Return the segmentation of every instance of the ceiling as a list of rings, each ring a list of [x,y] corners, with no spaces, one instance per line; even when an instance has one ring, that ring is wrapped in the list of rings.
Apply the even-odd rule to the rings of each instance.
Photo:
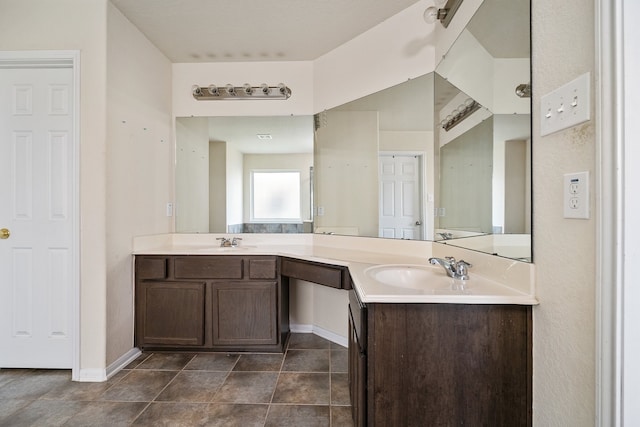
[[[314,60],[375,26],[419,1],[417,0],[110,0],[114,5],[160,50],[174,63],[197,62],[275,61],[299,61]]]

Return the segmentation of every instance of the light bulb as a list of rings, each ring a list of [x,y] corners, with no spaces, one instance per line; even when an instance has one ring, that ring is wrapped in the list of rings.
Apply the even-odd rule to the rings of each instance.
[[[235,87],[233,85],[229,84],[226,85],[226,90],[228,94],[232,96],[236,96]]]
[[[269,95],[271,91],[270,87],[265,83],[264,82],[261,86],[261,89],[264,95]]]
[[[212,85],[211,84],[208,88],[208,90],[209,94],[213,96],[217,96],[219,95],[219,91],[217,87],[218,86]]]
[[[245,94],[250,95],[253,93],[253,89],[249,83],[247,83],[243,86]]]
[[[200,96],[202,95],[202,91],[200,87],[196,85],[195,85],[193,86],[192,87],[192,94],[196,96]]]
[[[427,23],[432,24],[436,22],[438,20],[439,10],[438,8],[434,6],[430,6],[424,11],[423,18]]]

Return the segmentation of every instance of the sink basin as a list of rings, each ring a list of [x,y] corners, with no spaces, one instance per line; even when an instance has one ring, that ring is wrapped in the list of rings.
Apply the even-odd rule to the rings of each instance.
[[[239,252],[247,250],[248,250],[255,247],[252,246],[232,246],[228,247],[218,247],[214,248],[215,251],[220,252],[234,252],[239,251]]]
[[[381,265],[368,268],[365,273],[368,277],[376,281],[385,285],[409,289],[422,290],[433,290],[447,288],[451,287],[452,281],[439,266],[406,265],[400,264],[392,265]]]

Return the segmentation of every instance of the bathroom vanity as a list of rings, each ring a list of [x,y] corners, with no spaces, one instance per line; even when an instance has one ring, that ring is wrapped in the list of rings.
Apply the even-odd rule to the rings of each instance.
[[[142,349],[160,349],[281,351],[288,335],[288,283],[281,280],[279,273],[279,259],[274,256],[197,256],[138,256],[135,261],[136,335],[136,346]]]
[[[531,306],[480,304],[436,304],[384,303],[362,304],[355,291],[351,291],[349,307],[349,374],[353,418],[356,426],[448,426],[458,425],[526,426],[531,424],[531,383],[532,373]]]
[[[478,425],[531,426],[532,386],[532,306],[537,303],[532,290],[533,265],[430,242],[386,242],[379,239],[370,241],[366,251],[358,247],[349,247],[351,240],[334,236],[280,236],[270,241],[268,236],[245,237],[244,243],[253,237],[255,244],[236,248],[219,248],[204,241],[213,237],[185,237],[174,235],[146,241],[135,254],[136,346],[146,350],[243,351],[283,352],[289,335],[289,290],[296,280],[308,281],[344,291],[348,315],[349,385],[355,426],[423,426]],[[428,256],[461,256],[475,266],[469,272],[471,279],[458,288],[440,267],[428,265]]]
[[[135,278],[136,346],[141,349],[154,350],[251,351],[282,352],[289,334],[289,278],[304,280],[339,289],[351,289],[347,267],[269,255],[140,255],[135,258]]]

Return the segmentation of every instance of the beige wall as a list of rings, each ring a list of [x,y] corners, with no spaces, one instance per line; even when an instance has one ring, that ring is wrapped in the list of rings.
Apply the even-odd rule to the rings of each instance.
[[[106,362],[108,366],[133,347],[133,329],[132,244],[134,236],[171,232],[173,218],[166,216],[166,203],[173,200],[173,149],[171,103],[170,91],[157,89],[171,87],[171,62],[145,38],[115,7],[108,3],[107,28],[107,158],[106,226],[107,291],[106,295],[107,323]]]
[[[314,228],[330,230],[337,226],[357,228],[357,235],[378,236],[378,112],[358,111],[329,111],[321,114],[321,124],[316,131],[314,154],[315,193],[314,194],[316,210],[325,210],[323,215],[316,214]],[[358,205],[358,209],[351,208]]]
[[[596,374],[595,345],[595,250],[594,189],[597,179],[595,175],[595,119],[579,126],[544,137],[540,136],[540,97],[583,73],[590,71],[593,79],[595,58],[594,1],[568,0],[560,4],[554,0],[534,0],[532,5],[533,61],[533,241],[537,294],[540,304],[534,311],[534,426],[586,426],[595,424],[595,378]],[[562,210],[563,174],[578,171],[591,171],[591,220],[564,219]]]
[[[180,232],[208,232],[210,228],[209,207],[210,171],[210,148],[207,118],[193,117],[186,118],[176,118],[175,125],[176,143],[175,154],[176,158],[175,167],[175,206],[176,230]]]
[[[226,217],[227,225],[232,224],[237,224],[242,223],[243,219],[243,153],[238,150],[231,144],[226,144],[226,204],[227,208]]]
[[[348,299],[348,292],[301,280],[294,279],[291,283],[290,290],[290,321],[293,329],[302,326],[306,328],[311,327],[327,332],[335,338],[342,339],[345,343],[348,338]]]
[[[107,274],[106,251],[106,115],[107,7],[107,0],[61,0],[53,2],[46,0],[0,0],[0,50],[81,50],[80,79],[81,90],[80,105],[80,213],[81,218],[80,249],[81,310],[80,347],[80,367],[87,370],[104,368],[106,355],[106,281]]]
[[[209,192],[208,196],[209,202],[208,208],[209,218],[208,232],[212,232],[223,233],[227,232],[227,175],[226,154],[228,143],[219,141],[211,141],[209,144],[209,168],[208,172]]]
[[[513,213],[513,208],[507,208],[506,187],[512,183],[506,175],[507,170],[506,149],[507,141],[520,140],[529,140],[531,136],[530,124],[531,114],[493,114],[493,154],[492,197],[492,225],[506,230],[508,221],[506,215],[507,210]],[[526,199],[527,190],[530,186],[530,168],[521,165],[511,168],[511,173],[519,173],[518,180],[525,180],[529,185],[521,192],[522,196],[519,203]],[[506,231],[510,233],[531,233],[530,213],[523,216],[524,223],[522,228],[518,231]],[[530,212],[530,205],[525,202],[521,208]],[[526,162],[530,162],[530,157],[526,157]]]
[[[477,125],[470,130],[440,148],[440,186],[439,207],[445,208],[445,216],[438,216],[437,227],[452,230],[461,230],[488,233],[492,232],[492,187],[493,165],[493,116]]]

